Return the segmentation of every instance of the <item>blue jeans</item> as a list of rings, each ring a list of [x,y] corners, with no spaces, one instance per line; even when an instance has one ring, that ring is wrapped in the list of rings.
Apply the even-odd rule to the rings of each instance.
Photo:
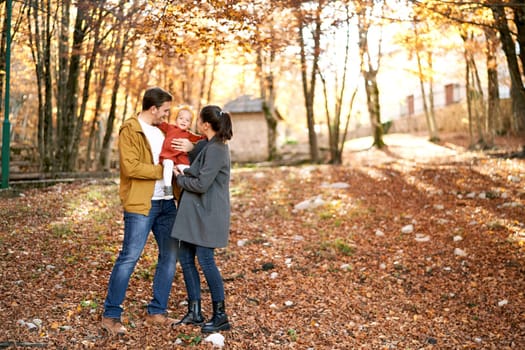
[[[124,237],[121,250],[112,270],[109,281],[107,295],[104,305],[104,312],[102,316],[119,319],[123,310],[121,304],[123,303],[130,278],[146,244],[150,231],[153,232],[158,248],[158,257],[156,269],[153,281],[153,297],[147,308],[148,314],[162,314],[166,313],[169,296],[176,269],[177,251],[177,240],[171,237],[171,232],[177,211],[173,200],[152,200],[152,206],[148,216],[124,211]]]
[[[178,251],[179,261],[182,269],[187,292],[189,300],[201,300],[200,276],[195,264],[195,256],[197,258],[211,292],[212,302],[224,301],[224,289],[222,277],[216,265],[214,257],[214,249],[203,247],[180,241],[179,252]]]

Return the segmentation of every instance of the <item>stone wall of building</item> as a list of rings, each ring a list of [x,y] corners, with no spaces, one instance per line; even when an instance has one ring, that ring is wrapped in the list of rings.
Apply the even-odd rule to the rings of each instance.
[[[234,162],[259,162],[268,160],[268,141],[267,132],[268,128],[263,113],[232,113],[232,117],[233,137],[229,142],[231,154],[231,160]]]

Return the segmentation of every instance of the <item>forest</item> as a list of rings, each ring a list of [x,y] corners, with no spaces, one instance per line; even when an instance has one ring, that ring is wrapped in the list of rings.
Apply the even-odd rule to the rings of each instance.
[[[0,205],[0,348],[95,349],[386,349],[525,349],[525,148],[525,74],[525,7],[522,0],[277,0],[273,1],[185,0],[1,0],[2,33],[0,44],[1,111],[4,116],[2,139],[2,185]],[[101,317],[111,269],[122,245],[124,223],[119,195],[117,136],[121,122],[140,111],[143,91],[150,86],[161,86],[173,94],[176,104],[189,104],[197,111],[207,104],[223,105],[239,96],[251,95],[262,101],[269,159],[261,164],[233,164],[230,181],[231,223],[228,247],[216,250],[216,260],[223,277],[231,329],[220,333],[223,344],[217,345],[197,327],[185,324],[171,329],[146,325],[145,316],[158,254],[152,234],[132,276],[121,316],[129,334],[114,337],[101,330]],[[179,265],[169,298],[168,315],[178,320],[185,315],[187,294]],[[9,174],[28,175],[49,174],[53,181],[9,186]],[[308,158],[298,163],[282,163],[284,149],[299,144]],[[391,132],[418,114],[424,127]],[[209,288],[202,288],[203,313],[207,319],[212,313]],[[440,87],[453,87],[446,94],[460,113],[448,113]],[[452,124],[461,126],[459,132],[449,133]],[[247,130],[234,130],[234,138]]]
[[[0,44],[0,69],[5,72],[6,52],[10,53],[9,113],[2,126],[9,129],[9,139],[2,142],[3,154],[24,154],[26,168],[49,173],[109,170],[116,165],[116,135],[121,122],[138,111],[141,95],[148,86],[161,85],[173,94],[177,103],[192,105],[196,110],[208,103],[220,104],[241,94],[251,94],[263,100],[270,160],[279,158],[277,139],[277,103],[289,127],[305,133],[311,162],[340,164],[345,141],[359,114],[369,124],[374,146],[382,148],[385,123],[381,98],[388,93],[381,85],[381,71],[392,59],[392,50],[399,51],[414,65],[406,74],[417,78],[430,140],[439,140],[439,130],[435,117],[434,84],[441,73],[435,68],[438,57],[447,51],[457,51],[462,56],[456,64],[463,67],[462,83],[467,98],[466,129],[472,145],[490,149],[495,135],[510,134],[522,136],[525,125],[525,95],[523,86],[525,55],[525,8],[520,0],[451,1],[431,0],[293,1],[121,1],[22,0],[2,1],[3,29]],[[500,91],[507,89],[512,108],[505,119],[500,109]],[[396,44],[395,49],[383,47],[386,32]],[[316,129],[322,125],[327,141],[320,142]],[[436,44],[445,37],[461,46]],[[329,157],[319,155],[322,148],[329,150]],[[12,43],[7,51],[7,30]],[[9,23],[6,9],[12,7]]]

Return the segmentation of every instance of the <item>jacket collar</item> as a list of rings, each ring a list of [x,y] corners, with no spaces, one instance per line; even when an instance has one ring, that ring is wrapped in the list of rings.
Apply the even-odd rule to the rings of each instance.
[[[120,130],[121,130],[125,128],[130,128],[132,131],[137,132],[143,133],[143,131],[137,116],[135,115],[125,120],[125,122],[121,125]]]

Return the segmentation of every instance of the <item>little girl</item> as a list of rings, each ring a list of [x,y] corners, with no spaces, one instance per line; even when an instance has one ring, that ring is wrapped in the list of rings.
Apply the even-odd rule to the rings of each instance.
[[[157,126],[165,133],[165,138],[159,160],[163,164],[164,194],[164,199],[173,199],[173,192],[172,181],[174,164],[182,172],[189,166],[190,162],[186,152],[174,150],[171,144],[173,139],[180,138],[185,138],[194,143],[205,138],[205,136],[201,136],[193,133],[189,130],[193,120],[194,114],[190,106],[180,106],[177,112],[174,125],[164,122]]]

